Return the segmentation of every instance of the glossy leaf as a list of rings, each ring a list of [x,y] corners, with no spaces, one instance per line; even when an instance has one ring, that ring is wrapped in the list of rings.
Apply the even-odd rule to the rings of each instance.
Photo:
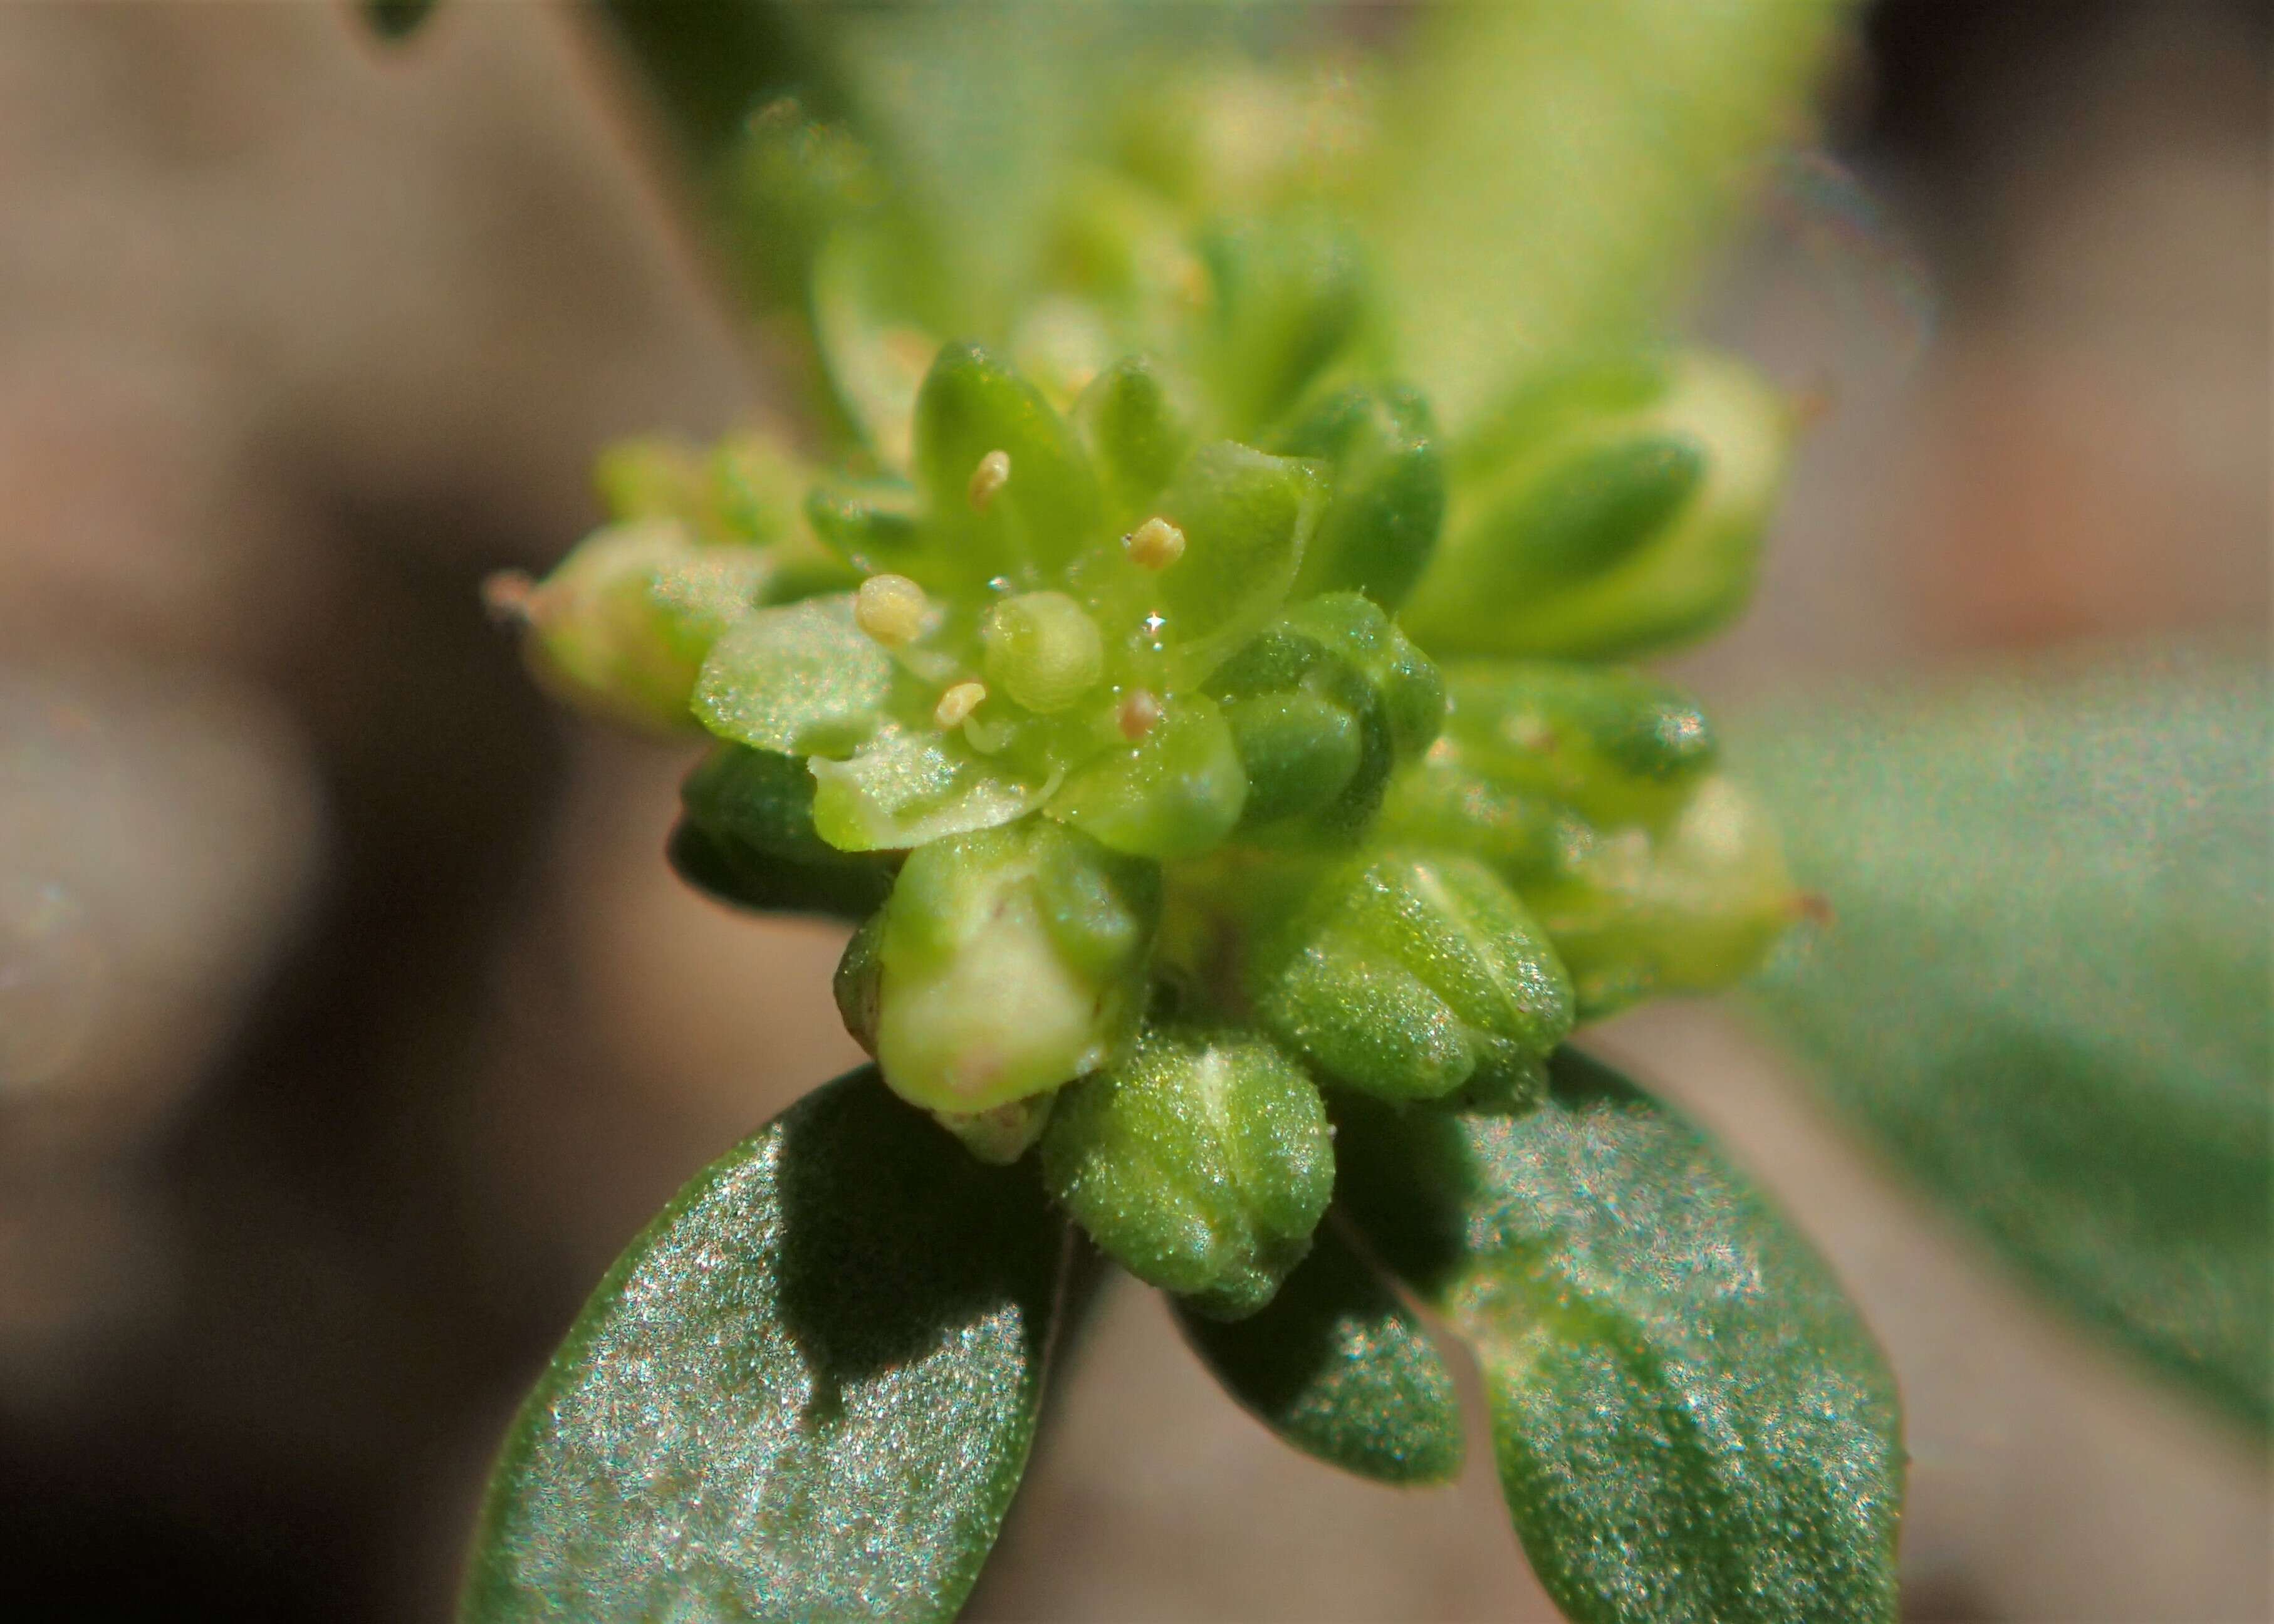
[[[1237,1322],[1212,1320],[1178,1306],[1178,1320],[1186,1337],[1238,1403],[1294,1448],[1361,1477],[1400,1485],[1442,1483],[1457,1475],[1464,1452],[1461,1419],[1452,1376],[1427,1329],[1329,1221],[1317,1231],[1312,1252],[1261,1312]]]
[[[2263,1429],[2274,1417],[2274,1244],[2266,1205],[2274,1177],[2274,1003],[2267,994],[2274,967],[2273,721],[2264,667],[2197,658],[2139,658],[2085,670],[2005,678],[1929,697],[1863,701],[1753,730],[1745,760],[1784,824],[1796,875],[1827,897],[1834,921],[1775,965],[1760,987],[1765,1009],[1799,1047],[1833,1101],[2054,1298],[2233,1415]]]
[[[1022,1472],[1035,1424],[1062,1272],[1064,1233],[1027,1169],[985,1168],[863,1070],[817,1092],[691,1182],[627,1252],[594,1294],[515,1422],[491,1486],[463,1605],[469,1624],[574,1618],[949,1619],[971,1588]]]
[[[1560,1607],[1578,1624],[1830,1624],[1895,1619],[1895,1540],[1903,1481],[1896,1391],[1884,1359],[1824,1263],[1697,1131],[1608,1070],[1566,1049],[1552,1063],[1552,1094],[1538,1109],[1516,1117],[1387,1109],[1357,1101],[1341,1116],[1344,1201],[1382,1256],[1433,1302],[1474,1349],[1487,1381],[1502,1488],[1532,1568]]]
[[[1065,1089],[1043,1138],[1042,1162],[1048,1188],[1101,1248],[1141,1278],[1185,1297],[1201,1313],[1239,1319],[1263,1308],[1306,1252],[1335,1185],[1332,1147],[1323,1103],[1305,1071],[1268,1041],[1251,1034],[1148,1027],[1127,1058]]]

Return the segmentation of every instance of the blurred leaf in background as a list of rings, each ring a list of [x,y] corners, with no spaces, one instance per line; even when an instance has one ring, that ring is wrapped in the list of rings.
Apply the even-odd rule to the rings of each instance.
[[[1849,5],[1842,0],[1773,0],[1771,4],[1700,4],[1696,0],[1509,0],[1441,6],[1420,19],[1391,117],[1373,207],[1404,363],[1457,439],[1488,407],[1560,357],[1655,337],[1668,306],[1693,280],[1703,255],[1743,201],[1763,153],[1807,137],[1807,98]]]
[[[1992,680],[1935,695],[1876,698],[1755,725],[1747,764],[1786,825],[1795,876],[1829,898],[1835,921],[1775,965],[1759,989],[1762,1006],[1804,1056],[1837,1105],[2058,1298],[2233,1415],[2264,1429],[2274,1409],[2274,1249],[2269,1245],[2274,1140],[2270,1107],[2274,840],[2273,737],[2266,669],[2197,655]]]

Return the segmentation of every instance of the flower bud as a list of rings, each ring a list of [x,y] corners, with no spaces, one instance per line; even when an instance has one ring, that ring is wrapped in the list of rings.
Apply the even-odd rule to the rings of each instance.
[[[1649,996],[1719,990],[1757,970],[1782,933],[1802,915],[1803,902],[1786,869],[1775,829],[1764,809],[1728,778],[1714,775],[1699,784],[1661,833],[1634,828],[1600,834],[1557,873],[1525,883],[1524,895],[1571,972],[1581,1019],[1597,1019]]]
[[[1556,662],[1522,662],[1457,667],[1448,679],[1451,709],[1443,733],[1449,754],[1502,789],[1533,793],[1574,809],[1592,823],[1609,827],[1640,823],[1656,826],[1676,812],[1719,758],[1719,741],[1695,701],[1671,685],[1633,671]]]
[[[1468,1087],[1508,1101],[1538,1094],[1546,1057],[1573,1024],[1570,981],[1540,928],[1512,892],[1480,863],[1458,855],[1390,853],[1357,861],[1323,879],[1295,916],[1269,937],[1248,966],[1248,994],[1260,1021],[1274,1037],[1349,1087],[1390,1100],[1434,1100]]]
[[[1392,610],[1405,598],[1428,563],[1444,517],[1447,476],[1427,402],[1411,389],[1352,387],[1323,398],[1279,436],[1274,448],[1285,455],[1325,461],[1330,467],[1332,494],[1307,550],[1293,591],[1298,598],[1340,590],[1358,590]]]
[[[1299,814],[1315,814],[1322,827],[1354,834],[1371,818],[1393,770],[1425,748],[1437,730],[1444,707],[1442,680],[1434,665],[1402,635],[1380,607],[1353,591],[1313,598],[1284,614],[1216,672],[1209,688],[1228,708],[1252,789],[1246,822],[1251,827]]]
[[[1690,355],[1656,372],[1628,365],[1567,380],[1514,409],[1481,452],[1472,453],[1440,552],[1405,608],[1404,624],[1424,645],[1449,652],[1604,658],[1628,655],[1688,640],[1730,618],[1751,592],[1762,536],[1782,478],[1790,434],[1790,412],[1767,385],[1738,365],[1715,357]]]
[[[1051,1090],[1114,1059],[1129,1039],[1145,1000],[1148,963],[1159,912],[1159,872],[1149,864],[1116,855],[1086,837],[1046,819],[1028,820],[924,844],[910,855],[882,913],[876,951],[875,1051],[889,1084],[911,1102],[932,1111],[975,1114]]]
[[[506,605],[527,622],[531,663],[563,698],[619,720],[657,732],[688,732],[698,726],[689,707],[706,657],[718,639],[749,615],[769,576],[768,561],[757,553],[697,550],[676,522],[652,522],[603,528],[576,547],[544,582],[524,589]]]
[[[1075,1084],[1061,1095],[1042,1145],[1043,1177],[1053,1195],[1104,1250],[1142,1280],[1186,1297],[1197,1311],[1224,1319],[1239,1319],[1264,1307],[1306,1252],[1334,1188],[1331,1137],[1321,1096],[1302,1068],[1269,1042],[1253,1034],[1148,1027],[1128,1058]]]

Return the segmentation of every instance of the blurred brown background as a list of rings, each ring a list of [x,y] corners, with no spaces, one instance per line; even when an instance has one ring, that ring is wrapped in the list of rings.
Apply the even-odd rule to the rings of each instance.
[[[384,1620],[440,1617],[486,1457],[516,1396],[609,1257],[682,1178],[797,1093],[854,1060],[825,994],[834,933],[728,917],[676,885],[659,860],[681,758],[564,721],[478,612],[476,582],[499,565],[542,566],[595,518],[584,473],[600,440],[659,425],[702,436],[764,409],[767,395],[652,181],[657,147],[574,16],[535,4],[456,4],[405,52],[382,53],[330,4],[14,4],[0,9],[0,1608],[11,1616]],[[1793,164],[1700,311],[1700,325],[1828,398],[1751,618],[1685,672],[1722,703],[2054,644],[2178,631],[2263,647],[2269,622],[2269,23],[2254,0],[1896,0],[1879,5],[1832,95],[1838,162]],[[2269,1616],[2266,1463],[2060,1326],[1828,1125],[1796,1078],[1726,1012],[1674,1006],[1617,1023],[1602,1041],[1683,1097],[1781,1193],[1861,1295],[1906,1384],[1916,1468],[1905,1557],[1916,1618],[2258,1620]],[[1147,1293],[1117,1295],[973,1611],[984,1618],[1455,1620],[1548,1616],[1510,1541],[1484,1455],[1456,1490],[1404,1494],[1337,1478],[1287,1454],[1214,1393]]]

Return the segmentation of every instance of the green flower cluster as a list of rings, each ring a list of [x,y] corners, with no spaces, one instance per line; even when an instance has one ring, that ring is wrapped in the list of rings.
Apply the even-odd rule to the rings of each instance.
[[[1104,1249],[1140,1275],[1228,1319],[1260,1309],[1306,1252],[1335,1184],[1328,1091],[1518,1113],[1543,1097],[1547,1056],[1576,1026],[1657,993],[1719,987],[1754,967],[1797,907],[1772,830],[1725,776],[1705,716],[1675,688],[1618,664],[1719,625],[1744,598],[1792,426],[1784,402],[1738,365],[1706,356],[1622,357],[1560,370],[1450,443],[1385,353],[1362,246],[1336,213],[1334,179],[1363,141],[1363,97],[1248,74],[1150,99],[1068,190],[1005,295],[950,297],[918,231],[850,137],[786,108],[756,121],[738,174],[787,229],[749,262],[772,297],[798,310],[847,448],[825,470],[781,441],[742,438],[701,455],[659,441],[612,450],[599,480],[615,517],[542,583],[507,589],[541,670],[569,697],[652,726],[707,733],[715,748],[687,780],[672,860],[696,885],[737,904],[859,920],[835,989],[847,1024],[896,1089],[993,1162],[1038,1150],[1048,1186]],[[959,319],[989,342],[941,336]]]

